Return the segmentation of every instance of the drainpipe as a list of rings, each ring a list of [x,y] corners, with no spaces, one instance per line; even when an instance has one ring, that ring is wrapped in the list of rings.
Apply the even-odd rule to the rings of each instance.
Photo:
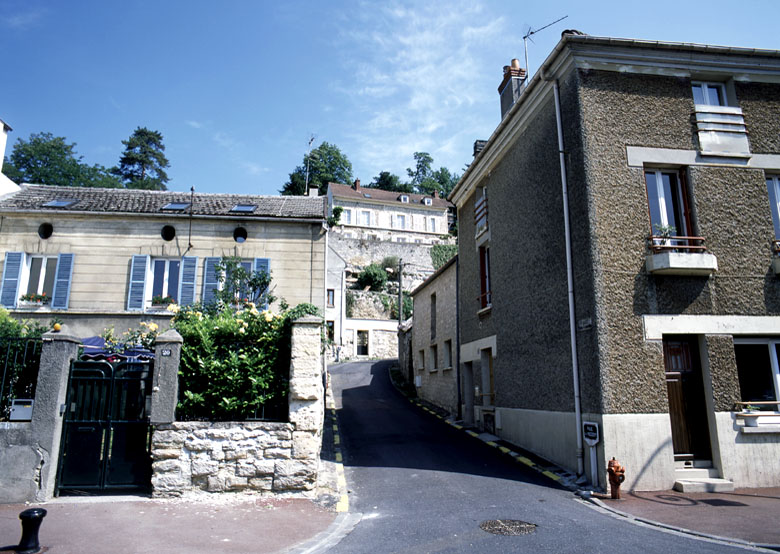
[[[457,400],[457,420],[463,420],[462,407],[461,371],[460,356],[460,349],[461,341],[460,337],[459,292],[459,268],[460,262],[459,254],[456,254],[456,290],[455,304],[456,310],[456,351],[455,355],[456,359]]]
[[[558,79],[554,79],[553,84],[557,129],[559,157],[560,164],[564,220],[568,294],[570,337],[572,365],[575,412],[577,447],[577,475],[581,476],[584,472],[584,454],[583,450],[580,384],[576,334],[574,284],[572,262],[572,254],[568,196],[567,173],[563,137],[560,99]]]

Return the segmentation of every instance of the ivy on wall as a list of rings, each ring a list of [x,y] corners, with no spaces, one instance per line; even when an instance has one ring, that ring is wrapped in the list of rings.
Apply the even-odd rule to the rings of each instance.
[[[457,244],[436,244],[432,246],[430,253],[433,266],[435,271],[439,269],[458,253],[458,248]]]

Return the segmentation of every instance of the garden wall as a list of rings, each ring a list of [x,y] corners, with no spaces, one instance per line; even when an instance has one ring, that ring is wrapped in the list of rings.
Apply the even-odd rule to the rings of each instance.
[[[152,483],[154,497],[178,496],[189,490],[202,490],[212,492],[248,490],[282,492],[314,489],[317,481],[324,412],[323,362],[321,338],[322,319],[309,316],[293,322],[289,390],[289,422],[158,422],[152,437],[153,476]]]

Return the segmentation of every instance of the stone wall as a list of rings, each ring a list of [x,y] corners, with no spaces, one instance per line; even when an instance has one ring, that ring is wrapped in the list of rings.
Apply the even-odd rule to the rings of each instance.
[[[261,422],[177,422],[156,427],[153,438],[152,447],[154,473],[152,483],[155,496],[179,496],[184,490],[197,489],[212,492],[251,490],[266,492],[277,492],[312,489],[316,483],[317,471],[317,460],[300,459],[301,453],[295,451],[293,437],[295,426],[289,423]]]
[[[159,497],[176,496],[193,489],[214,492],[249,490],[275,492],[310,490],[316,486],[324,413],[323,362],[321,340],[322,320],[316,317],[304,317],[294,322],[292,331],[289,404],[289,422],[174,422],[158,424],[152,438],[153,475],[152,480],[153,495]]]

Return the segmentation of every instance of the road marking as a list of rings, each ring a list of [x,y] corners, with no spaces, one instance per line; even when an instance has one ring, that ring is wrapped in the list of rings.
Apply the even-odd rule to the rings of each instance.
[[[510,449],[502,446],[500,446],[499,449],[502,452],[506,454],[514,454]]]
[[[334,434],[334,443],[335,445],[339,445],[340,443],[340,439],[338,434]]]
[[[492,447],[498,447],[498,444],[492,441],[486,441],[486,444]]]
[[[532,467],[535,465],[534,462],[527,458],[522,456],[520,456],[516,459],[519,461],[530,467]]]
[[[549,471],[546,470],[542,472],[542,474],[556,481],[560,481],[561,478],[557,475]]]
[[[467,430],[466,433],[473,437],[477,437],[480,436],[476,433],[470,430]]]
[[[334,432],[338,432],[338,426],[337,424],[333,424],[332,427]]]
[[[335,459],[337,463],[342,463],[343,461],[342,454],[339,452],[335,452]]]

